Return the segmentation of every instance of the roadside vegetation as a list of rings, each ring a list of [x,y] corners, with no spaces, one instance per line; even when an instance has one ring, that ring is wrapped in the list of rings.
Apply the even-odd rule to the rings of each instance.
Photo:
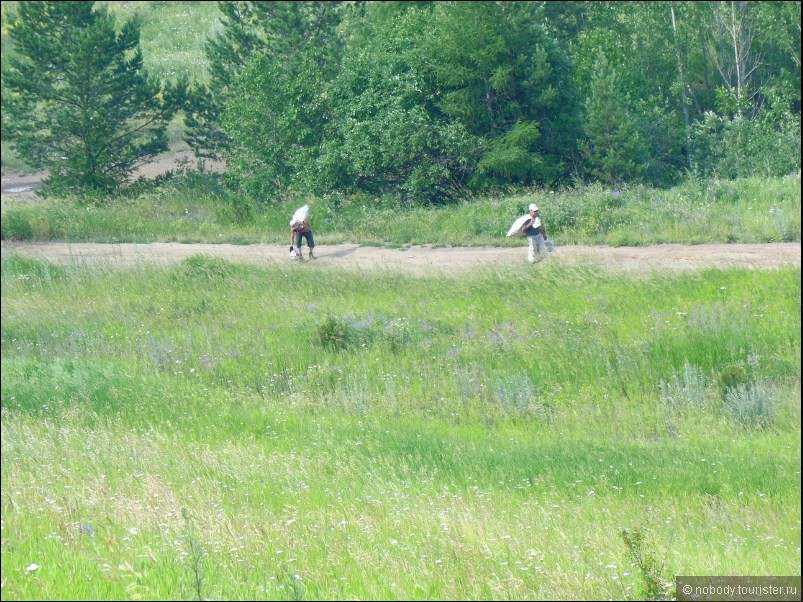
[[[558,188],[600,182],[610,189],[641,185],[665,189],[693,178],[781,177],[800,171],[800,4],[796,2],[695,3],[689,2],[628,3],[448,2],[429,3],[85,2],[9,2],[3,4],[3,137],[33,168],[50,170],[43,192],[61,197],[64,192],[103,193],[122,187],[133,165],[174,144],[189,145],[198,155],[225,159],[232,189],[252,200],[338,194],[397,199],[403,204],[442,204],[520,187]]]
[[[538,289],[509,285],[520,278],[515,267],[428,279],[396,273],[361,274],[299,265],[259,268],[196,255],[171,268],[61,267],[5,253],[2,258],[2,503],[3,599],[223,598],[318,599],[639,599],[674,596],[674,575],[744,574],[793,576],[800,567],[800,268],[707,270],[682,276],[653,273],[625,276],[583,267],[539,266]]]
[[[713,104],[713,89],[703,93],[699,117],[687,133],[694,141],[697,164],[688,164],[663,154],[672,137],[662,116],[634,115],[649,105],[632,97],[628,115],[604,103],[605,95],[626,84],[632,93],[649,94],[651,78],[676,78],[672,64],[658,62],[642,75],[624,77],[630,58],[610,46],[618,34],[636,40],[670,33],[661,28],[663,8],[630,5],[632,22],[606,23],[616,11],[602,10],[606,3],[577,3],[559,11],[548,6],[540,17],[557,34],[573,39],[570,24],[584,14],[588,31],[569,52],[578,65],[577,80],[589,100],[587,134],[616,112],[614,120],[636,129],[650,122],[653,150],[633,149],[654,162],[639,166],[606,155],[589,141],[581,154],[589,163],[586,169],[576,169],[551,185],[527,183],[527,179],[515,175],[489,186],[451,190],[448,201],[424,202],[407,193],[399,180],[388,189],[378,181],[396,169],[389,156],[357,157],[366,164],[383,164],[388,173],[363,177],[366,187],[338,187],[323,193],[298,185],[299,177],[271,173],[266,165],[279,165],[278,158],[265,162],[264,136],[227,157],[232,168],[225,176],[191,174],[189,165],[155,182],[140,182],[116,193],[83,191],[57,194],[32,204],[10,203],[2,208],[2,238],[9,240],[125,242],[173,241],[188,242],[285,242],[288,216],[301,204],[309,203],[319,243],[350,242],[377,245],[514,245],[502,235],[532,200],[541,206],[547,232],[560,244],[640,245],[666,243],[800,241],[799,117],[785,113],[783,85],[767,90],[767,103],[737,119],[725,93]],[[220,95],[242,68],[223,49],[247,43],[234,36],[239,27],[260,39],[272,35],[268,23],[295,16],[303,30],[311,5],[266,16],[271,7],[232,3],[162,2],[143,3],[103,2],[120,23],[140,18],[143,67],[160,81],[173,85],[183,76],[198,86],[220,85]],[[740,28],[754,22],[781,63],[786,59],[793,29],[764,30],[768,17],[793,21],[795,3],[739,5]],[[337,13],[352,27],[365,18],[358,40],[372,52],[370,32],[391,22],[414,39],[426,25],[419,12],[371,5],[365,14]],[[677,3],[678,35],[688,36],[689,59],[725,43],[714,36],[708,49],[698,36],[724,15],[723,8]],[[188,143],[202,145],[200,130],[219,128],[219,105],[206,123],[198,113],[185,124],[186,111],[178,111],[165,132],[171,149],[188,149]],[[491,181],[493,171],[518,156],[516,148],[533,130],[524,125],[491,143],[491,154],[480,162]],[[19,3],[3,3],[3,61],[15,55],[15,46],[4,25]],[[9,148],[4,136],[2,173],[30,171]],[[465,6],[453,15],[438,13],[438,27],[448,29],[449,19],[468,19],[473,8]],[[247,106],[230,118],[241,129],[250,130]],[[365,117],[365,127],[390,127],[379,114]],[[357,56],[342,64],[359,72],[368,68]],[[279,51],[258,44],[249,50],[256,56]],[[607,177],[615,164],[633,177]],[[646,145],[644,130],[628,136]],[[625,148],[609,139],[602,148]],[[285,183],[276,188],[265,183],[272,178]],[[386,139],[405,137],[383,129]],[[242,178],[245,164],[251,165],[250,178]],[[696,23],[703,29],[694,33],[687,29]],[[216,49],[206,46],[211,39],[219,40]],[[389,48],[381,56],[392,61]],[[605,48],[602,58],[593,48]]]
[[[155,189],[143,191],[134,198],[119,197],[97,201],[77,198],[5,203],[2,209],[2,239],[11,240],[89,242],[148,242],[267,243],[284,244],[288,235],[288,220],[297,207],[309,203],[316,240],[320,245],[347,242],[371,245],[501,246],[522,244],[520,240],[504,238],[511,223],[534,201],[540,206],[547,233],[558,244],[603,244],[615,246],[635,246],[663,243],[737,242],[744,243],[800,241],[801,191],[800,174],[783,178],[751,178],[727,181],[691,180],[665,191],[641,186],[611,189],[596,185],[553,191],[542,190],[520,191],[508,195],[472,197],[444,206],[411,206],[361,195],[338,195],[253,202],[227,190],[214,175],[182,171]]]

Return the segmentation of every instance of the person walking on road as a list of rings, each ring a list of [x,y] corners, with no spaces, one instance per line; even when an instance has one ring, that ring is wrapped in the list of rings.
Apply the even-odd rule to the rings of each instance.
[[[547,251],[547,236],[541,219],[539,213],[539,208],[535,203],[531,203],[528,208],[530,213],[530,218],[521,226],[521,231],[526,234],[528,241],[529,248],[528,253],[528,259],[530,263],[535,263],[542,260]]]

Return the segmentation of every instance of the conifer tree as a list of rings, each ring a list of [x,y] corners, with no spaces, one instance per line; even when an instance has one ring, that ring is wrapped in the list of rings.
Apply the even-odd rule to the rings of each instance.
[[[259,35],[259,5],[245,1],[221,2],[217,3],[222,15],[223,34],[207,41],[205,53],[209,63],[210,81],[208,86],[196,82],[189,91],[185,111],[186,141],[199,157],[219,159],[229,140],[221,128],[221,115],[230,93],[231,85],[251,58],[265,53],[265,39]]]
[[[223,34],[207,40],[205,53],[209,63],[209,85],[195,83],[188,96],[185,113],[186,141],[198,156],[216,159],[229,154],[227,150],[231,142],[222,125],[224,111],[232,102],[242,101],[241,90],[236,89],[237,80],[251,62],[260,62],[266,56],[273,70],[283,71],[290,80],[299,76],[300,64],[311,63],[307,67],[323,71],[336,62],[333,55],[337,53],[336,30],[341,18],[341,2],[220,1],[218,5],[222,15]]]
[[[597,57],[590,93],[586,100],[586,121],[584,127],[586,138],[580,142],[581,151],[586,162],[588,172],[607,185],[617,185],[625,182],[637,180],[644,169],[647,151],[645,145],[632,116],[630,95],[621,86],[618,73],[608,62],[604,53],[600,52]]]
[[[13,42],[15,53],[4,63],[2,75],[2,135],[32,167],[50,171],[44,182],[44,192],[84,191],[91,190],[112,191],[123,185],[135,167],[167,149],[166,126],[182,102],[184,85],[179,83],[164,89],[144,72],[140,46],[140,25],[137,19],[128,20],[117,30],[114,17],[104,6],[93,10],[94,2],[19,2],[16,13],[10,16],[7,31]]]

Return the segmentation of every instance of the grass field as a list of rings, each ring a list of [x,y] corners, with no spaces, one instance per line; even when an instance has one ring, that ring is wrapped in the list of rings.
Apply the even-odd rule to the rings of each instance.
[[[6,254],[2,259],[2,599],[636,599],[672,597],[675,575],[795,575],[800,569],[800,270],[709,270],[677,277],[656,273],[622,276],[583,267],[539,266],[538,286],[522,287],[513,268],[438,279],[394,273],[361,274],[304,266],[260,268],[196,256],[173,268],[62,268]]]
[[[613,273],[587,266],[533,265],[525,285],[518,266],[435,278],[387,271],[345,272],[314,265],[254,267],[196,255],[175,267],[57,266],[4,252],[1,260],[2,476],[0,534],[2,600],[265,599],[305,600],[673,599],[675,575],[801,575],[800,270],[711,269],[692,273]],[[308,202],[317,243],[376,245],[520,245],[503,234],[530,201],[539,203],[548,233],[558,244],[642,245],[660,243],[800,241],[800,178],[688,181],[667,191],[638,187],[522,191],[439,207],[413,207],[362,195],[248,200],[212,176],[181,173],[157,186],[138,184],[137,193],[113,198],[2,200],[2,239],[110,242],[285,242],[291,212]],[[167,80],[183,72],[204,82],[203,39],[219,30],[217,3],[107,2],[123,18],[143,10],[142,47],[146,68]],[[27,169],[3,144],[3,173]],[[182,123],[171,124],[171,141],[180,141]]]

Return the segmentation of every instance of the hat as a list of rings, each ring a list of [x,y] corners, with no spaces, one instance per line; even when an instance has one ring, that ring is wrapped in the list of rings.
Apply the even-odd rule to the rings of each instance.
[[[539,208],[535,203],[531,203],[528,208],[529,211],[538,211],[539,209]]]

